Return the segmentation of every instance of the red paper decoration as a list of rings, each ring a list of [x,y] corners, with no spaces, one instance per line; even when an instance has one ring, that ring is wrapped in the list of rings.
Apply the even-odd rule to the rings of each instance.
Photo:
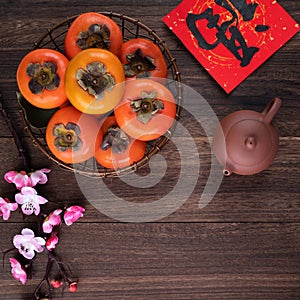
[[[299,31],[299,25],[295,21],[276,1],[264,0],[183,0],[176,8],[163,18],[163,22],[174,32],[187,48],[228,94],[295,34]]]

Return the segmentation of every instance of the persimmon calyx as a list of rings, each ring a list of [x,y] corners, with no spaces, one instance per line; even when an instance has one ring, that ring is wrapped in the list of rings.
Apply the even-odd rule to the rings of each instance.
[[[148,56],[144,56],[142,51],[139,47],[133,54],[127,54],[126,57],[128,64],[124,64],[124,68],[125,76],[130,77],[136,76],[138,78],[150,77],[150,71],[155,70],[156,67],[154,63],[154,59],[153,58]]]
[[[118,154],[122,153],[126,151],[130,143],[130,140],[126,133],[117,126],[115,125],[114,125],[109,128],[107,132],[104,136],[101,144],[101,148],[102,150],[106,150],[110,148],[111,148],[113,154]]]
[[[75,76],[80,87],[86,91],[91,95],[95,97],[96,100],[100,100],[103,99],[105,90],[110,91],[112,90],[115,84],[115,81],[113,77],[110,73],[106,72],[106,68],[104,64],[100,62],[93,62],[86,65],[86,70],[82,68],[78,69]]]
[[[41,65],[40,63],[29,63],[26,69],[26,73],[31,79],[28,84],[30,91],[34,94],[38,94],[42,93],[44,89],[50,90],[54,90],[59,86],[60,80],[59,76],[56,74],[57,68],[56,64],[53,62],[45,62]]]
[[[65,125],[61,123],[54,126],[53,129],[53,134],[55,137],[54,144],[57,149],[62,152],[67,150],[70,149],[73,151],[79,150],[82,146],[82,142],[80,138],[79,137],[80,133],[80,129],[79,126],[73,123],[70,122]]]
[[[83,31],[79,33],[76,43],[82,50],[90,48],[99,48],[109,50],[109,47],[111,43],[110,38],[110,31],[108,27],[104,24],[105,25],[97,24],[92,24],[88,29],[87,31]]]
[[[145,124],[149,122],[151,119],[153,115],[164,109],[164,104],[161,100],[157,99],[157,95],[155,91],[151,91],[150,93],[144,92],[141,93],[142,95],[141,99],[139,99],[131,101],[130,105],[132,109],[132,111],[137,113],[137,116],[138,120]]]

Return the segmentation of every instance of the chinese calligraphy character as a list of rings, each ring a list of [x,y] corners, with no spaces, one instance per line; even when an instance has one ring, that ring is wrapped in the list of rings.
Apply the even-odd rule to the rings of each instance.
[[[234,55],[236,59],[240,60],[240,66],[244,67],[248,65],[255,54],[260,49],[256,47],[248,47],[244,37],[243,36],[238,27],[238,15],[234,9],[227,0],[214,0],[215,3],[225,9],[231,14],[232,18],[223,22],[219,25],[218,23],[220,18],[219,14],[213,15],[213,9],[209,7],[202,14],[197,14],[189,13],[186,19],[186,22],[189,29],[195,37],[200,47],[206,50],[211,50],[218,46],[221,43]],[[230,0],[231,3],[242,16],[244,21],[249,21],[253,19],[258,4],[255,3],[247,4],[245,0]],[[209,43],[198,29],[195,23],[199,20],[208,20],[207,28],[212,29],[217,29],[216,40],[214,43]],[[258,32],[262,32],[268,30],[270,26],[264,25],[257,25],[254,29]],[[231,35],[229,38],[225,35],[228,30]]]

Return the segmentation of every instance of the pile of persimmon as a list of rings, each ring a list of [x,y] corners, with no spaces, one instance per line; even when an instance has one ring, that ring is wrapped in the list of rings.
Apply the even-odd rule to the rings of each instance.
[[[31,104],[41,109],[57,109],[50,119],[46,127],[46,141],[49,149],[56,158],[65,163],[70,164],[80,163],[94,157],[100,165],[106,168],[119,169],[130,165],[140,160],[145,154],[147,141],[156,139],[163,135],[173,124],[176,112],[176,104],[173,96],[169,89],[164,85],[165,80],[156,80],[167,78],[167,66],[163,55],[160,49],[152,40],[144,38],[134,38],[123,42],[122,32],[118,24],[110,18],[102,14],[94,12],[80,14],[72,23],[66,34],[64,42],[64,54],[56,50],[44,48],[32,50],[21,60],[17,70],[17,82],[21,94]]]

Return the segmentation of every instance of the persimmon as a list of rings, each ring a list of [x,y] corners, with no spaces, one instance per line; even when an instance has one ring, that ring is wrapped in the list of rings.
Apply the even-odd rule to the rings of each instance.
[[[46,130],[46,141],[49,149],[56,158],[65,163],[70,164],[74,164],[83,162],[94,156],[95,150],[99,148],[102,140],[102,135],[99,121],[94,116],[82,113],[72,106],[70,105],[57,110],[48,122]]]
[[[125,134],[118,125],[116,121],[114,116],[108,116],[101,127],[103,137],[102,142],[99,148],[95,152],[95,158],[99,164],[106,168],[111,169],[118,169],[123,168],[129,166],[138,161],[144,156],[146,148],[146,142],[134,139]]]
[[[88,12],[80,14],[73,22],[68,30],[65,37],[64,44],[66,55],[70,60],[72,58],[81,51],[86,49],[93,48],[99,48],[111,51],[113,53],[117,56],[119,56],[123,39],[122,32],[120,28],[117,23],[110,18],[100,13],[94,12]]]
[[[176,105],[173,94],[171,92],[166,86],[156,81],[149,79],[137,79],[128,81],[126,83],[125,91],[121,100],[114,110],[116,120],[121,129],[133,138],[145,141],[153,140],[163,135],[173,124],[176,114]]]
[[[152,41],[148,39],[144,38],[134,38],[136,39],[131,39],[123,43],[122,46],[120,59],[124,67],[126,79],[139,78],[167,78],[167,65],[164,57],[159,47]]]
[[[46,109],[50,109],[58,107],[67,101],[67,97],[65,91],[64,77],[69,61],[63,54],[55,50],[43,48],[33,50],[23,57],[18,67],[16,77],[19,90],[23,97],[31,104],[39,108]]]
[[[88,49],[80,52],[70,61],[65,75],[65,87],[67,96],[72,105],[82,112],[95,115],[104,114],[112,110],[120,100],[123,93],[125,76],[121,62],[112,52],[102,49]]]

